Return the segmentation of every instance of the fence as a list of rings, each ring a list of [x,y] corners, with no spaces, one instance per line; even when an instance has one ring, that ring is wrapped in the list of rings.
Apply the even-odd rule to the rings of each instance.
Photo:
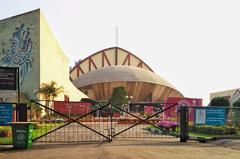
[[[68,102],[48,101],[30,101],[28,104],[27,116],[26,118],[28,121],[35,122],[33,133],[33,141],[40,142],[97,142],[110,141],[116,138],[160,138],[179,137],[191,140],[200,140],[202,141],[216,139],[229,138],[240,139],[240,108],[220,107],[190,107],[178,107],[177,104],[165,103],[132,103],[124,105],[120,105],[108,103]],[[0,126],[0,144],[11,144],[11,126]],[[16,103],[10,103],[13,107],[14,113],[12,121],[21,116],[16,110]],[[179,113],[180,108],[184,108],[186,112],[181,114],[181,121]]]
[[[227,107],[206,106],[208,107],[188,107],[187,116],[188,114],[188,133],[189,139],[196,139],[205,140],[224,139],[229,138],[236,139],[240,139],[240,108],[238,107],[233,108]]]

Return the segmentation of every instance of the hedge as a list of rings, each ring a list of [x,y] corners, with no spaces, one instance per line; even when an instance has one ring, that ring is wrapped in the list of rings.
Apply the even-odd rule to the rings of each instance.
[[[189,128],[189,132],[195,132],[204,134],[213,135],[236,135],[237,133],[238,129],[234,127],[224,126],[201,126],[193,127],[195,126],[190,126]]]

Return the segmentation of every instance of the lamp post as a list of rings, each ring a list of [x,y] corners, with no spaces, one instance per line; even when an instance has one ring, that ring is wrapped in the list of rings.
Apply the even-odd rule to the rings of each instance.
[[[134,106],[136,107],[136,113],[140,112],[139,111],[139,105]]]
[[[132,100],[133,96],[126,96],[126,98],[128,102],[128,104],[127,111],[130,112],[130,108],[131,98]]]

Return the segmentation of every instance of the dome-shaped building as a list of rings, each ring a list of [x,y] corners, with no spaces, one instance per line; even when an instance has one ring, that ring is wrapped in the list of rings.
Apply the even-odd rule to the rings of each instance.
[[[119,48],[110,48],[98,52],[90,56],[83,60],[79,63],[71,70],[70,77],[74,85],[91,98],[96,100],[103,101],[107,101],[111,96],[113,88],[117,87],[122,86],[126,89],[128,95],[133,97],[132,101],[137,102],[163,102],[165,97],[183,97],[183,95],[172,85],[164,79],[153,72],[151,68],[140,59],[131,53],[123,49]]]

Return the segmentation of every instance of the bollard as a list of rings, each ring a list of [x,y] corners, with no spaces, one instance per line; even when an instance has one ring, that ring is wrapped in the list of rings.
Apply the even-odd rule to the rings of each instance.
[[[187,142],[188,136],[188,126],[187,113],[188,111],[186,110],[188,110],[186,106],[181,106],[180,109],[180,142]]]

